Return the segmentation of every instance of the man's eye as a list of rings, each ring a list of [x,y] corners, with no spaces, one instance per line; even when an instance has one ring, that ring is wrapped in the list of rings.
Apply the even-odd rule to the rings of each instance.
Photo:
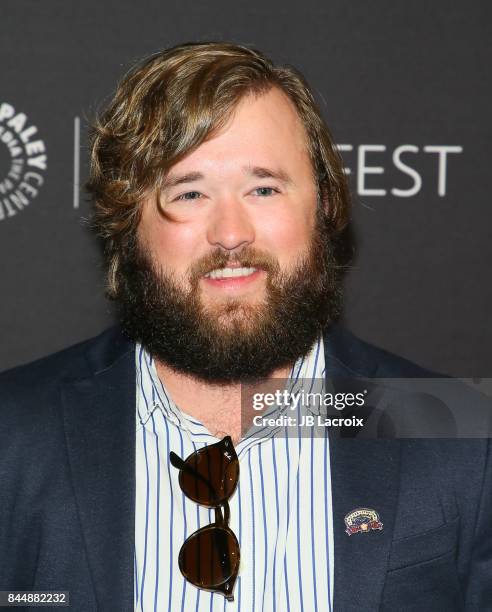
[[[182,194],[175,199],[178,200],[190,200],[199,199],[201,195],[200,192],[196,191],[191,191],[183,194]]]
[[[254,190],[255,191],[261,196],[270,196],[274,194],[274,193],[278,193],[278,190],[272,187],[259,187]]]

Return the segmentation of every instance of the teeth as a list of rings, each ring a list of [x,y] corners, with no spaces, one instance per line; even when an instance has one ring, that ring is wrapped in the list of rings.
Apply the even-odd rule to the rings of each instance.
[[[257,268],[226,268],[214,270],[207,274],[206,275],[207,278],[215,279],[230,278],[248,276],[255,272]]]

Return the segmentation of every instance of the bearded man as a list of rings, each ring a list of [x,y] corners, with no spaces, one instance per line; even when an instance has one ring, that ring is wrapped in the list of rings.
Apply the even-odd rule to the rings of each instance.
[[[325,386],[337,377],[427,377],[416,365],[360,341],[336,323],[341,309],[341,278],[350,261],[348,193],[341,160],[304,78],[292,68],[276,66],[258,50],[226,43],[184,44],[158,53],[136,66],[124,79],[92,132],[89,189],[95,204],[93,226],[102,241],[107,269],[108,293],[118,307],[120,325],[63,352],[4,374],[0,379],[1,449],[0,590],[69,592],[73,611],[283,610],[492,610],[491,461],[488,440],[348,440],[329,427],[288,430],[289,424],[252,430],[252,411],[243,390],[254,384]]]

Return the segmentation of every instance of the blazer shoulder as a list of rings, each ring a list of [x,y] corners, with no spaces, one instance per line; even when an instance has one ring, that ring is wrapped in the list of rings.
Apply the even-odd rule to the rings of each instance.
[[[332,324],[325,334],[325,350],[327,358],[334,360],[343,365],[350,372],[366,377],[391,378],[437,378],[444,377],[444,375],[427,369],[403,357],[365,341],[358,337],[346,328],[339,324]]]
[[[59,386],[61,382],[86,378],[108,367],[122,353],[131,348],[130,342],[123,337],[119,329],[115,327],[106,330],[97,336],[78,343],[62,350],[24,365],[15,367],[0,374],[0,410],[5,413],[5,406],[15,405],[16,412],[20,411],[22,405],[45,404],[59,391]]]

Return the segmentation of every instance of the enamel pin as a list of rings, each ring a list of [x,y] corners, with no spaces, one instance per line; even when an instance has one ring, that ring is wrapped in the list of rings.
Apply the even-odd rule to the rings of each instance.
[[[346,527],[345,532],[350,536],[356,533],[367,533],[372,530],[383,530],[383,525],[378,514],[375,510],[368,508],[357,508],[346,515],[344,519]]]

